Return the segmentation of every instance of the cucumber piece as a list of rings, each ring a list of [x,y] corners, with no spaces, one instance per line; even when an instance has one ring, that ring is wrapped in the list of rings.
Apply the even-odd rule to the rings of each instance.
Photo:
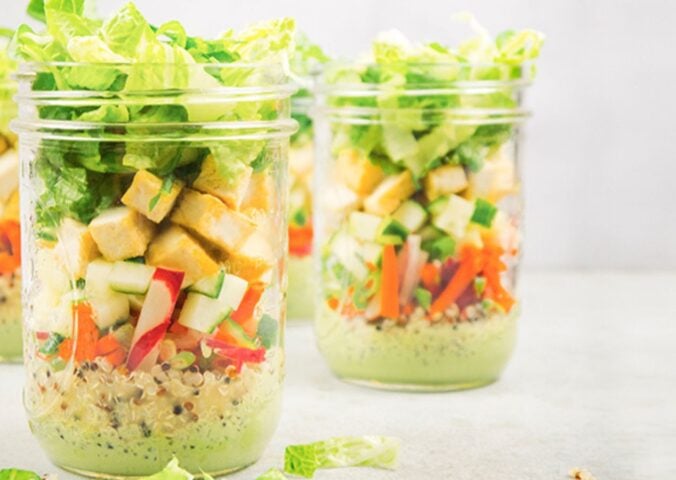
[[[146,293],[149,287],[155,268],[147,265],[135,262],[118,261],[114,263],[108,277],[108,282],[111,289],[117,292],[131,294],[142,295]]]
[[[350,214],[349,221],[349,233],[360,240],[369,241],[375,241],[378,235],[383,222],[383,218],[379,216],[359,211],[355,211]]]
[[[456,246],[456,242],[451,236],[444,236],[423,242],[422,249],[426,251],[430,254],[431,259],[437,259],[443,262],[455,253]]]
[[[346,270],[358,281],[363,281],[367,277],[369,272],[363,261],[357,257],[360,250],[361,245],[355,238],[343,231],[339,231],[334,236],[329,249],[330,253],[337,258]]]
[[[380,244],[393,244],[398,245],[402,244],[410,232],[407,227],[397,220],[392,218],[386,220],[381,227],[376,239]]]
[[[212,333],[227,317],[231,313],[232,309],[217,300],[201,294],[192,292],[187,295],[185,302],[179,316],[178,323],[186,327],[205,333]]]
[[[360,252],[360,254],[365,263],[371,263],[377,265],[380,261],[382,254],[383,250],[383,246],[376,243],[369,242],[362,245]]]
[[[91,262],[87,267],[84,292],[78,291],[74,291],[84,295],[84,297],[91,306],[93,313],[93,319],[98,328],[105,329],[125,320],[129,317],[129,302],[127,296],[112,290],[109,285],[109,278],[113,268],[114,264],[98,259]]]
[[[225,274],[223,280],[222,287],[217,300],[221,304],[235,311],[239,306],[248,288],[248,282],[240,277],[230,274]]]
[[[421,237],[422,242],[424,242],[437,239],[445,235],[445,233],[432,225],[428,225],[420,230],[419,234]]]
[[[217,298],[221,291],[224,282],[225,274],[224,270],[221,270],[213,275],[200,279],[188,288],[188,291],[202,294],[211,298]]]
[[[482,226],[487,228],[491,227],[493,220],[498,211],[497,207],[490,202],[480,198],[475,201],[474,211],[471,218],[471,222]]]
[[[446,207],[448,203],[449,198],[446,196],[442,196],[437,198],[428,204],[427,209],[432,216],[439,216]]]
[[[237,346],[253,349],[257,348],[255,341],[249,337],[241,326],[230,318],[227,318],[221,327],[223,333],[230,336],[236,342]]]
[[[392,218],[400,223],[407,228],[409,232],[415,232],[421,228],[425,223],[428,217],[427,211],[418,203],[412,200],[407,200],[393,213]]]
[[[443,210],[437,215],[433,215],[433,224],[445,232],[457,238],[464,237],[466,230],[474,211],[474,203],[456,195],[451,195],[448,199],[447,203]]]

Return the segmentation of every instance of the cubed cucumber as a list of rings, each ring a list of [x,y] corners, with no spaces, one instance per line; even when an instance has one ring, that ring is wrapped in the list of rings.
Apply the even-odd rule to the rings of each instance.
[[[475,201],[474,211],[471,218],[471,222],[482,226],[487,228],[491,227],[493,220],[498,210],[496,206],[490,202],[486,200],[480,198]]]
[[[383,246],[379,244],[371,242],[366,242],[361,247],[360,254],[364,262],[369,263],[376,265],[380,262],[383,250]]]
[[[242,327],[232,319],[227,318],[220,328],[223,334],[231,337],[238,347],[239,346],[252,349],[255,349],[257,346],[254,340],[248,336]]]
[[[122,293],[142,295],[146,293],[149,287],[155,268],[141,263],[133,262],[119,261],[114,263],[108,277],[108,282],[112,290]]]
[[[446,208],[448,201],[448,196],[441,196],[432,201],[428,204],[427,208],[430,214],[434,217],[440,215],[442,211]]]
[[[397,245],[402,244],[410,232],[407,227],[397,220],[391,218],[384,221],[376,238],[376,242],[383,244],[393,244]]]
[[[334,236],[331,242],[330,249],[330,253],[336,257],[347,271],[358,281],[363,281],[368,275],[368,269],[358,255],[361,246],[359,241],[344,231],[339,231]]]
[[[199,293],[212,298],[217,298],[221,292],[225,276],[225,272],[222,270],[213,275],[202,278],[189,287],[188,291]]]
[[[425,241],[422,244],[422,249],[429,253],[431,259],[437,259],[443,262],[455,253],[456,246],[456,242],[451,236],[443,236],[438,238]]]
[[[392,214],[392,218],[406,227],[409,232],[416,232],[424,225],[428,217],[427,211],[418,203],[412,200],[407,200]]]
[[[232,308],[214,299],[198,293],[193,292],[188,294],[181,310],[178,321],[180,325],[205,333],[212,333],[227,317],[231,313]]]
[[[457,238],[462,238],[465,234],[466,230],[474,211],[474,203],[456,195],[451,195],[448,200],[443,210],[438,214],[433,216],[433,221],[434,225],[449,234]]]
[[[248,288],[248,282],[240,277],[230,274],[225,274],[223,280],[222,287],[217,299],[218,302],[227,307],[235,311],[239,306]]]
[[[383,223],[383,218],[377,215],[358,211],[350,213],[349,220],[349,233],[360,240],[369,241],[375,241]]]

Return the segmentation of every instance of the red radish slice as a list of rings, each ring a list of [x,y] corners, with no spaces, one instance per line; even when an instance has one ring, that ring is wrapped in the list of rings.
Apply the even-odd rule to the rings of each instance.
[[[184,272],[170,270],[158,267],[154,272],[134,333],[127,361],[127,368],[131,371],[138,369],[147,370],[156,363],[159,353],[159,345],[171,323],[171,319],[184,277]]]
[[[402,306],[407,305],[411,300],[414,290],[420,279],[420,274],[422,267],[426,261],[428,256],[426,252],[422,251],[421,246],[421,237],[418,235],[409,235],[406,241],[406,243],[402,252],[406,251],[406,256],[402,260],[406,261],[403,271],[399,299]]]

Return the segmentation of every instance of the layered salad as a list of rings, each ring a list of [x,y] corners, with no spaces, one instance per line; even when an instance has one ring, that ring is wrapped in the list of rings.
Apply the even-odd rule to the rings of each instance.
[[[285,200],[288,138],[293,130],[283,63],[294,41],[294,22],[287,19],[268,21],[209,40],[188,35],[178,21],[152,26],[130,2],[105,22],[85,17],[82,2],[45,1],[46,33],[21,26],[16,36],[17,51],[28,63],[20,68],[21,102],[29,106],[16,123],[28,163],[23,175],[28,197],[25,213],[26,295],[28,308],[25,313],[27,381],[25,399],[31,429],[54,462],[67,469],[91,475],[137,476],[157,472],[175,455],[190,472],[225,473],[256,461],[278,423],[284,356],[280,340],[284,319]]]
[[[20,269],[21,255],[19,218],[18,157],[16,150],[16,137],[8,127],[16,112],[16,107],[13,100],[15,86],[11,76],[15,66],[7,52],[7,46],[13,32],[0,28],[0,361],[20,360],[22,348],[21,331],[21,273]]]
[[[298,123],[299,129],[291,138],[291,145],[289,154],[290,178],[289,214],[288,315],[290,319],[310,319],[314,316],[315,280],[312,258],[313,224],[312,198],[314,162],[314,136],[313,121],[309,113],[314,101],[311,89],[314,77],[320,69],[329,59],[319,46],[310,42],[306,35],[298,35],[292,65],[297,81],[302,83],[292,99],[292,116]]]
[[[391,388],[450,389],[476,386],[496,380],[513,349],[518,303],[514,293],[514,273],[520,249],[520,186],[517,173],[517,131],[523,112],[519,105],[520,91],[533,69],[524,63],[537,57],[543,36],[533,31],[506,31],[493,39],[481,29],[478,35],[453,49],[437,43],[414,44],[395,31],[378,36],[364,62],[336,65],[326,71],[322,85],[327,97],[323,107],[330,133],[331,162],[319,176],[319,190],[324,192],[317,219],[322,304],[316,322],[319,346],[334,372],[343,379]]]

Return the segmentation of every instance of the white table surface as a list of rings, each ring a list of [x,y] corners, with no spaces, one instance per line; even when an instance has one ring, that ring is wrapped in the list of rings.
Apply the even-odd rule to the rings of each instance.
[[[249,480],[273,466],[282,466],[284,445],[311,441],[338,435],[384,434],[402,438],[400,469],[393,472],[368,469],[346,469],[318,472],[316,479],[380,479],[525,480],[565,479],[571,467],[585,467],[600,480],[676,479],[676,273],[537,273],[524,275],[521,290],[524,303],[518,350],[500,382],[481,389],[445,394],[418,394],[383,392],[347,385],[333,378],[317,352],[310,325],[290,325],[287,336],[288,366],[284,411],[280,426],[264,457],[254,466],[228,478]],[[0,467],[19,467],[44,473],[57,472],[31,437],[20,401],[23,378],[21,366],[1,366],[0,373]],[[58,478],[75,478],[61,471]]]

